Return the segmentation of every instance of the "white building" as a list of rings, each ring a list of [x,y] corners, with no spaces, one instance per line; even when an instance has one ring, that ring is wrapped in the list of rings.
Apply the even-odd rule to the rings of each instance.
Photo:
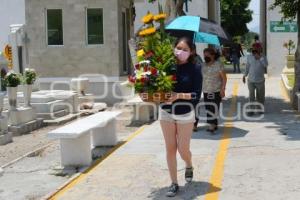
[[[0,3],[0,52],[3,51],[5,45],[8,44],[8,36],[10,32],[10,27],[8,27],[12,24],[24,24],[25,22],[25,5],[24,0],[1,0]]]
[[[133,27],[131,21],[131,13],[130,0],[47,0],[25,0],[26,16],[26,31],[28,38],[27,44],[29,65],[35,69],[41,77],[76,77],[83,74],[102,74],[113,77],[118,77],[129,73],[130,67],[129,53],[127,43],[133,33]]]
[[[275,10],[270,10],[269,8],[275,0],[261,0],[261,38],[266,48],[266,54],[269,61],[269,69],[268,71],[269,75],[281,75],[282,71],[285,66],[285,56],[289,53],[282,45],[289,40],[293,40],[297,44],[297,33],[298,29],[296,21],[292,22],[287,22],[284,24],[280,24],[281,19],[283,14],[280,14],[280,8],[276,8]]]
[[[134,24],[132,17],[132,0],[37,0],[25,0],[25,10],[24,7],[24,0],[4,0],[4,6],[1,5],[2,13],[6,10],[16,9],[22,20],[7,20],[7,17],[0,18],[5,22],[6,32],[4,38],[6,43],[10,30],[9,25],[14,24],[25,24],[18,33],[18,37],[11,37],[16,41],[13,48],[14,54],[14,69],[21,72],[24,68],[29,66],[35,68],[41,77],[74,77],[84,74],[103,74],[112,77],[117,77],[129,74],[131,65],[128,44],[128,40],[134,35],[134,31],[141,26],[141,17],[146,14],[149,9],[154,13],[158,12],[157,4],[149,4],[147,0],[134,0],[137,16]],[[211,19],[220,22],[220,4],[219,0],[195,0],[189,3],[187,15],[197,15]],[[163,6],[165,5],[165,0],[160,0]],[[7,12],[6,16],[10,16]]]

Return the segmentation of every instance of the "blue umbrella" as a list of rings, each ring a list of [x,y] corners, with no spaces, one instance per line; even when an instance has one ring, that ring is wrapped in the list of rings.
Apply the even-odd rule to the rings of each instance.
[[[196,16],[182,16],[175,19],[169,23],[166,27],[166,31],[172,35],[176,37],[180,37],[184,36],[192,38],[194,42],[201,43],[206,43],[220,46],[222,42],[223,43],[230,40],[228,34],[224,31],[222,27],[216,23],[210,20]]]

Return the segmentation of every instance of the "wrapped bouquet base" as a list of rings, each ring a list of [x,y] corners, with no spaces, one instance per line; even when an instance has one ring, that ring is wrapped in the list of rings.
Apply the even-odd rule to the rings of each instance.
[[[172,94],[171,92],[156,92],[152,93],[141,93],[139,94],[142,100],[145,102],[162,103],[167,101],[171,98]]]

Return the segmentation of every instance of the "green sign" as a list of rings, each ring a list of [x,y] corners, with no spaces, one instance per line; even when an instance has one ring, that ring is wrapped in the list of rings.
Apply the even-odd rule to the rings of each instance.
[[[270,21],[270,32],[298,32],[298,29],[297,22],[295,21],[290,22],[288,21],[283,22],[279,21]]]

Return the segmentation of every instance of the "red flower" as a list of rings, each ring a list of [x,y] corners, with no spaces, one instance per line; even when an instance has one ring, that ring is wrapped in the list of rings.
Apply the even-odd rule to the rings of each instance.
[[[136,64],[135,67],[135,69],[139,70],[140,68],[140,64]]]
[[[134,83],[135,83],[136,80],[135,77],[131,76],[128,76],[128,78],[129,82]]]
[[[178,80],[177,79],[176,75],[172,75],[172,78],[170,78],[174,81]]]
[[[147,78],[143,76],[141,79],[141,82],[144,83],[146,82]]]
[[[147,72],[148,71],[148,67],[146,66],[144,66],[144,72]]]
[[[152,51],[148,51],[145,56],[146,59],[148,59],[154,56],[154,52]]]
[[[151,74],[153,75],[157,75],[157,71],[158,72],[156,68],[152,67],[151,70]]]

